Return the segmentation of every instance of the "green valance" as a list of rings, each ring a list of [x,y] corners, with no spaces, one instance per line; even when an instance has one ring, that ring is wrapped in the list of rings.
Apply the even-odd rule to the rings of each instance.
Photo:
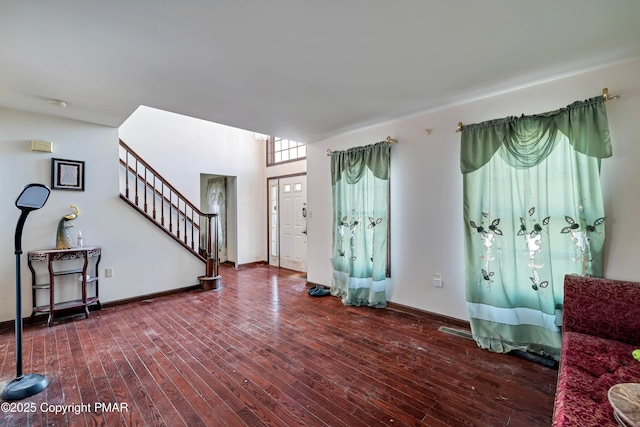
[[[606,110],[602,96],[583,101],[577,101],[564,108],[554,111],[535,115],[503,118],[476,124],[466,125],[462,128],[460,163],[462,174],[475,171],[487,163],[496,152],[511,166],[520,169],[532,167],[544,160],[553,150],[557,143],[556,133],[560,132],[565,135],[575,150],[591,157],[600,158],[610,157],[612,153]]]
[[[343,151],[332,152],[331,166],[332,186],[342,179],[346,179],[348,184],[352,184],[358,182],[362,177],[367,169],[371,170],[374,176],[379,179],[387,180],[389,177],[389,154],[390,149],[389,145],[385,141],[362,147],[356,147]]]

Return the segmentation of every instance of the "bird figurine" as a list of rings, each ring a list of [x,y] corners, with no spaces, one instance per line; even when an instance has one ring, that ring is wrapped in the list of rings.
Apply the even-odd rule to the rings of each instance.
[[[58,224],[56,238],[56,249],[69,249],[73,248],[73,242],[67,228],[74,226],[69,222],[76,219],[79,214],[79,210],[74,206],[70,204],[70,208],[74,209],[75,212],[64,216],[61,218]]]

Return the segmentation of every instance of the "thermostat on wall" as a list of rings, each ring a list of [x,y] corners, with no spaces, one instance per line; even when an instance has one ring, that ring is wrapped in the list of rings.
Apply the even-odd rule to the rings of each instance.
[[[32,140],[31,143],[31,150],[34,151],[41,151],[51,153],[53,152],[53,144],[52,142],[42,141]]]

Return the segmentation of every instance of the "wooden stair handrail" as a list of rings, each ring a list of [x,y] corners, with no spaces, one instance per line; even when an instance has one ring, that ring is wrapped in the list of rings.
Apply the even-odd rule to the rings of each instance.
[[[137,176],[140,181],[145,182],[148,188],[153,191],[155,195],[161,198],[174,208],[176,210],[180,209],[175,204],[161,193],[148,182],[144,180],[144,177],[136,172],[135,169],[130,166],[128,166],[124,160],[120,159],[120,163],[123,167],[127,168],[130,173]],[[203,213],[195,207],[187,200],[183,198],[176,191],[172,190],[176,195],[179,195],[180,199],[188,203],[190,208],[200,216],[215,215],[217,214],[207,214]],[[193,225],[196,229],[200,229],[200,225],[194,222]],[[175,187],[169,187],[168,183],[164,185],[172,189]],[[165,180],[161,177],[159,177],[161,181]]]
[[[161,229],[206,264],[206,275],[198,277],[204,290],[218,286],[220,278],[218,273],[219,269],[218,248],[218,214],[204,213],[191,202],[133,150],[124,141],[120,140],[120,146],[124,149],[125,159],[119,153],[119,161],[125,172],[125,194],[120,193],[120,198]],[[206,242],[203,248],[200,221],[195,220],[196,215],[199,218],[205,218],[206,228]],[[135,198],[132,200],[129,194],[129,178],[132,174],[135,180]],[[153,198],[153,207],[152,214],[148,212],[147,195],[150,190]],[[140,185],[144,185],[144,204],[140,206],[138,191]],[[159,198],[161,205],[161,220],[156,219],[156,202]],[[164,212],[167,205],[169,210],[169,228],[164,225]],[[184,239],[180,235],[180,221],[184,221]],[[177,222],[177,231],[173,231],[173,224],[174,214]],[[138,172],[139,164],[144,170],[144,175]],[[135,164],[134,168],[129,162],[130,156]],[[188,229],[191,229],[191,238],[189,243]],[[197,237],[198,251],[195,247],[196,233]],[[151,175],[152,181],[147,178],[148,171]],[[169,192],[169,197],[165,195],[165,190]]]
[[[208,215],[204,213],[194,205],[185,197],[172,185],[161,175],[124,142],[120,139],[120,145],[124,147],[126,151],[133,155],[136,160],[141,163],[144,167],[150,171],[165,184],[165,186],[171,190],[174,193],[181,199],[189,204],[189,207],[201,216],[205,216]]]

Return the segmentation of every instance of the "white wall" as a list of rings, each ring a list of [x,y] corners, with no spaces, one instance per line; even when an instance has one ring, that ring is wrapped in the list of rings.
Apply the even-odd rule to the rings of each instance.
[[[266,178],[279,177],[281,176],[294,175],[305,173],[307,169],[307,163],[306,159],[297,161],[266,167]]]
[[[640,238],[637,219],[640,212],[640,194],[637,190],[640,180],[640,81],[640,59],[631,61],[502,94],[340,135],[308,146],[308,206],[312,214],[308,220],[308,281],[316,283],[331,285],[331,208],[330,159],[326,154],[327,149],[340,150],[381,141],[390,135],[400,142],[391,149],[391,259],[392,277],[388,282],[388,299],[397,303],[461,319],[468,319],[465,303],[462,202],[462,179],[459,167],[459,134],[455,132],[458,121],[469,124],[512,115],[543,113],[563,107],[573,102],[599,95],[604,87],[608,87],[610,94],[620,94],[622,98],[607,105],[614,156],[603,161],[601,180],[605,197],[606,233],[605,275],[611,278],[640,280]],[[442,273],[444,281],[444,288],[432,287],[433,273]],[[428,137],[424,128],[432,129]]]
[[[14,238],[15,226],[20,212],[15,206],[14,201],[27,183],[37,182],[50,185],[51,157],[85,161],[86,173],[85,192],[53,190],[45,207],[30,214],[26,222],[23,237],[22,278],[23,316],[31,314],[31,276],[27,267],[26,254],[28,250],[54,248],[56,229],[59,218],[71,212],[69,204],[79,207],[80,215],[73,223],[72,237],[78,229],[83,232],[85,246],[101,245],[103,254],[100,266],[100,298],[103,303],[198,284],[197,276],[204,273],[204,264],[185,250],[119,199],[118,174],[118,129],[6,109],[0,109],[0,193],[4,200],[0,208],[0,241],[5,243],[0,248],[0,322],[15,318],[15,293]],[[32,139],[54,142],[54,153],[32,152],[29,145]],[[111,278],[103,277],[106,266],[114,268],[115,275]]]
[[[236,205],[235,218],[229,218],[229,225],[235,225],[237,235],[235,240],[237,247],[228,247],[232,261],[242,264],[266,260],[266,199],[265,148],[264,141],[256,140],[253,132],[243,130],[143,106],[136,110],[119,129],[121,139],[142,157],[160,174],[179,190],[184,196],[195,204],[199,206],[201,174],[223,175],[235,177],[236,193]],[[227,215],[231,216],[235,213],[231,207]],[[230,246],[234,243],[230,237]]]

